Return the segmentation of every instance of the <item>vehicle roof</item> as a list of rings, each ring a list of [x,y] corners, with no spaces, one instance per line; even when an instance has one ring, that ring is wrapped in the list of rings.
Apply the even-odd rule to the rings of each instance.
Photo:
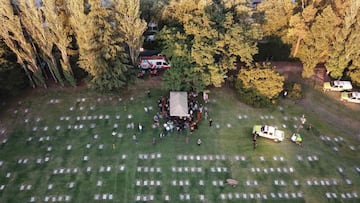
[[[264,128],[266,131],[275,131],[275,127],[271,126],[269,126],[265,125]]]
[[[349,81],[334,81],[334,84],[337,85],[350,86],[351,86],[351,82]]]
[[[140,57],[140,60],[161,60],[165,59],[165,56],[143,56],[145,57]]]
[[[360,92],[351,92],[351,94],[353,97],[360,98]]]

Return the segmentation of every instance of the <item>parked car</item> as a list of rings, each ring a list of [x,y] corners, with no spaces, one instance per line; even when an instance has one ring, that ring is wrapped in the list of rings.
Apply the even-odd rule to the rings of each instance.
[[[352,85],[350,81],[332,81],[330,82],[325,82],[323,85],[323,90],[326,91],[347,91],[352,90]]]
[[[275,127],[266,125],[255,125],[254,127],[253,125],[253,129],[252,133],[257,135],[258,136],[263,137],[274,140],[275,142],[279,142],[283,141],[285,136],[284,135],[284,131],[279,130]]]
[[[341,94],[341,101],[344,101],[356,103],[360,103],[360,92],[344,92],[342,93]]]

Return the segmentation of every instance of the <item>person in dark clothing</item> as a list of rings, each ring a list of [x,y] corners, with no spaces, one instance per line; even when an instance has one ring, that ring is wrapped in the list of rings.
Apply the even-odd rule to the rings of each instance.
[[[253,145],[254,151],[256,149],[257,145],[257,136],[259,136],[255,133],[253,133]]]

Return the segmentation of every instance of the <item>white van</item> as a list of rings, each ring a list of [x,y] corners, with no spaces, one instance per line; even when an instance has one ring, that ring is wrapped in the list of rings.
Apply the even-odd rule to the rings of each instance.
[[[154,56],[140,57],[140,58],[139,62],[138,67],[144,70],[155,69],[159,70],[160,69],[166,69],[170,68],[170,64],[166,61],[166,57],[161,55],[156,55],[158,56]]]
[[[326,91],[347,91],[352,90],[352,85],[350,81],[332,81],[330,82],[325,82],[323,85],[323,90]]]

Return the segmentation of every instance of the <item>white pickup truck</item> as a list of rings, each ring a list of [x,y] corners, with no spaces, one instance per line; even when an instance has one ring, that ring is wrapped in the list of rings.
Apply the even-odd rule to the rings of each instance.
[[[271,139],[275,141],[275,142],[279,142],[283,141],[285,136],[284,135],[284,131],[278,130],[276,127],[264,125],[255,125],[253,128],[253,134],[255,134],[258,136],[259,136]]]

